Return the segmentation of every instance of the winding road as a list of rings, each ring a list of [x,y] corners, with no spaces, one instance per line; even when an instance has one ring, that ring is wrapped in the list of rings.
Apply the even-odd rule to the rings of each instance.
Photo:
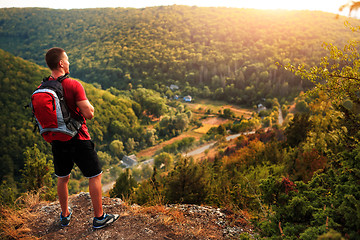
[[[207,144],[200,147],[189,152],[183,154],[183,156],[188,156],[188,157],[200,154],[202,153],[213,146],[216,142],[212,142],[212,143]],[[228,141],[236,138],[240,136],[241,135],[246,135],[256,133],[253,131],[249,131],[251,132],[240,133],[227,136],[226,139]]]
[[[183,156],[191,157],[202,153],[208,149],[209,149],[217,142],[213,142],[208,144],[207,144],[200,147],[189,152],[183,153]],[[242,135],[246,135],[253,134],[256,132],[254,131],[248,131],[250,132],[239,133],[227,136],[226,139],[228,141],[236,138]],[[110,182],[112,183],[104,184],[102,188],[103,192],[106,192],[110,190],[114,186],[115,182]],[[279,114],[278,121],[279,125],[282,125],[283,123],[283,118],[281,109],[279,106]],[[139,162],[140,165],[151,164],[153,165],[154,164],[154,160],[153,158],[140,163]]]

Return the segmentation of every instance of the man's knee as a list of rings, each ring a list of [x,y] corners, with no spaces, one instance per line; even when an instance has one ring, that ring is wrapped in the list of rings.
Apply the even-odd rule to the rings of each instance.
[[[101,187],[101,174],[98,175],[90,178],[89,179],[89,186],[92,187],[92,186]]]
[[[68,176],[64,177],[58,177],[58,183],[61,184],[67,184],[69,182],[70,176],[69,174]]]

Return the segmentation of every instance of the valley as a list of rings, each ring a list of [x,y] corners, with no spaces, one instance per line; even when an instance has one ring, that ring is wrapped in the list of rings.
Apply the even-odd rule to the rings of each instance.
[[[133,8],[78,9],[0,8],[0,239],[17,239],[18,234],[31,237],[37,234],[25,229],[34,203],[48,202],[35,213],[47,217],[49,233],[63,235],[68,229],[59,228],[53,214],[47,215],[43,211],[58,211],[56,185],[51,147],[34,129],[31,110],[25,108],[33,91],[50,72],[45,66],[44,55],[49,47],[58,46],[65,48],[69,56],[71,76],[83,85],[88,99],[96,110],[95,115],[87,124],[103,170],[104,197],[110,209],[116,201],[123,218],[132,215],[128,222],[139,224],[138,213],[147,213],[141,216],[156,222],[155,228],[168,229],[169,236],[190,234],[196,239],[211,239],[210,232],[190,227],[181,233],[183,214],[196,215],[206,206],[207,212],[225,213],[227,221],[208,225],[217,229],[216,234],[231,232],[231,227],[249,226],[256,234],[236,228],[238,239],[358,239],[360,218],[357,213],[360,205],[359,162],[360,150],[359,146],[360,98],[358,93],[360,57],[359,48],[359,19],[315,11],[258,10],[254,9],[219,8],[174,5],[138,9]],[[74,166],[68,186],[69,193],[74,196],[74,202],[88,203],[88,181],[78,168]],[[103,232],[92,232],[82,223],[78,222],[83,228],[82,233],[98,237]],[[186,207],[182,212],[170,210],[169,205]],[[116,228],[108,236],[118,235]],[[188,221],[199,221],[195,216]],[[166,228],[168,223],[176,228]],[[145,235],[152,232],[146,228]],[[90,209],[84,211],[90,216]]]

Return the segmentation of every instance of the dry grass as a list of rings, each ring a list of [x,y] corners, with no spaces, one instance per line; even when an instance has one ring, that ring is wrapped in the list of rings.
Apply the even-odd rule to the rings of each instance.
[[[27,192],[25,193],[21,196],[15,201],[15,205],[18,206],[25,208],[31,208],[38,204],[42,201],[41,199],[41,195],[47,190],[44,188],[37,191],[33,191]]]
[[[33,236],[30,236],[31,230],[27,227],[27,223],[37,216],[33,214],[30,211],[32,207],[41,202],[40,196],[44,190],[41,190],[37,192],[28,192],[24,194],[16,200],[13,207],[3,206],[0,207],[0,239],[19,239],[23,240],[30,239],[39,239]]]
[[[215,126],[211,124],[203,124],[203,126],[199,128],[194,130],[194,132],[202,134],[206,134],[209,130],[211,128]]]
[[[1,207],[0,214],[0,238],[3,239],[37,239],[36,237],[32,237],[28,234],[32,232],[31,231],[26,225],[27,222],[30,221],[31,217],[34,217],[26,210],[28,209],[16,210],[6,207]]]
[[[160,219],[161,222],[166,225],[171,225],[174,223],[180,224],[185,222],[186,221],[183,213],[179,210],[166,208],[165,206],[161,205],[157,205],[155,206],[144,207],[140,209],[140,213],[144,213],[156,218]]]
[[[224,124],[225,123],[229,120],[216,117],[210,117],[212,118],[207,118],[203,120],[202,121],[202,127],[199,128],[194,130],[194,132],[202,134],[206,134],[210,128],[214,127],[218,127],[220,124]]]
[[[196,227],[198,228],[193,228],[191,231],[193,235],[199,237],[204,235],[204,231],[205,232],[207,231],[200,226]],[[206,236],[210,238],[211,240],[212,236]]]

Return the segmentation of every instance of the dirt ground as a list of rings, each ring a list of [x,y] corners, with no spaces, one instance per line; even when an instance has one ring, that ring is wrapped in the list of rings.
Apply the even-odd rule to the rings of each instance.
[[[203,124],[207,124],[214,125],[219,126],[217,125],[223,124],[229,121],[227,120],[229,119],[225,119],[216,117],[210,117],[212,118],[207,118],[202,121]]]
[[[81,193],[70,197],[69,204],[73,211],[70,225],[66,227],[61,227],[59,221],[60,207],[58,202],[48,203],[42,203],[37,205],[31,209],[31,214],[35,216],[27,225],[30,230],[28,234],[36,238],[45,240],[64,239],[84,239],[88,240],[109,239],[151,239],[162,239],[167,240],[174,239],[238,239],[239,235],[246,233],[252,235],[252,229],[247,220],[243,217],[235,215],[231,212],[205,206],[189,205],[155,206],[157,207],[141,207],[136,205],[130,206],[123,202],[121,199],[104,197],[103,199],[104,211],[108,213],[116,213],[120,215],[119,219],[111,225],[103,229],[94,230],[92,227],[92,219],[93,215],[89,193]]]

